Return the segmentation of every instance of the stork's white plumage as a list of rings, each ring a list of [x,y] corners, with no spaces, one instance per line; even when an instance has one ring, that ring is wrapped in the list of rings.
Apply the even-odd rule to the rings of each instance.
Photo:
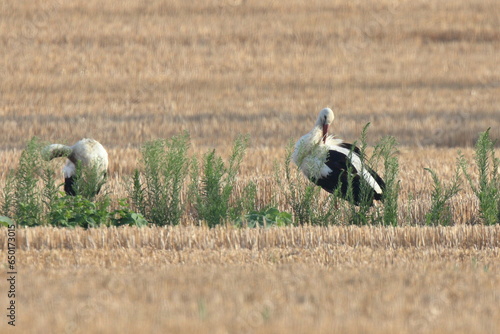
[[[102,184],[106,176],[108,167],[108,156],[107,152],[101,144],[94,139],[84,138],[72,146],[68,146],[60,144],[54,144],[46,146],[42,152],[42,156],[47,160],[51,160],[58,157],[67,157],[67,161],[63,169],[63,173],[65,180],[65,192],[69,195],[75,195],[75,191],[73,187],[75,182],[74,178],[76,171],[76,167],[79,161],[83,167],[95,168],[100,175],[101,180],[97,183]],[[97,194],[100,190],[100,186],[96,191]]]
[[[362,186],[363,181],[373,190],[373,198],[377,200],[381,200],[385,186],[384,182],[380,176],[363,162],[359,148],[351,144],[345,143],[341,140],[327,134],[330,125],[334,119],[333,111],[329,108],[324,108],[320,112],[317,120],[312,130],[307,134],[301,137],[296,144],[291,158],[294,162],[311,181],[320,186],[325,190],[332,193],[339,189],[342,197],[348,199],[349,170],[351,174],[352,194],[352,201],[356,204],[360,204],[361,200]]]

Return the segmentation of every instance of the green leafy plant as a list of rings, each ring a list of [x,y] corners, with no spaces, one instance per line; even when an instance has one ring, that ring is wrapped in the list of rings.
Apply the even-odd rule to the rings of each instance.
[[[76,227],[89,228],[101,226],[120,226],[124,225],[135,226],[147,226],[147,221],[142,214],[130,211],[125,199],[119,200],[119,208],[114,210],[110,210],[111,202],[109,197],[104,197],[102,201],[94,202],[80,195],[74,196],[65,196],[57,198],[53,203],[52,210],[48,213],[47,218],[49,224],[58,227]]]
[[[59,187],[56,182],[55,172],[49,163],[44,163],[44,168],[41,174],[41,180],[43,184],[41,192],[41,199],[43,203],[44,207],[44,212],[50,212],[53,205],[59,196],[60,192]]]
[[[238,219],[235,223],[237,226],[244,227],[242,226],[251,227],[263,227],[280,226],[284,226],[292,224],[293,217],[291,213],[280,211],[277,208],[271,207],[264,209],[260,211],[251,211]]]
[[[147,221],[141,213],[134,212],[130,210],[128,205],[125,199],[119,201],[120,207],[110,213],[110,225],[117,226],[123,226],[123,225],[140,227],[149,225]]]
[[[175,136],[170,139],[153,141],[145,144],[142,149],[142,163],[143,167],[142,171],[136,170],[132,179],[132,184],[129,193],[133,206],[149,221],[158,225],[175,225],[179,223],[182,215],[184,206],[181,200],[181,194],[186,176],[187,176],[189,167],[189,160],[187,155],[187,151],[189,147],[189,134],[186,132],[178,136]]]
[[[242,190],[238,197],[233,193],[233,198],[231,206],[229,210],[229,218],[236,219],[242,215],[251,211],[255,208],[256,204],[257,188],[256,184],[250,180],[245,186]]]
[[[13,217],[14,216],[15,200],[15,194],[14,190],[15,184],[15,173],[12,169],[8,171],[4,188],[2,190],[2,194],[1,209],[2,214]]]
[[[482,218],[486,224],[490,225],[500,223],[500,158],[495,157],[495,144],[491,139],[489,134],[490,128],[486,131],[481,133],[475,147],[475,161],[479,173],[477,182],[470,174],[467,169],[467,162],[463,155],[460,156],[460,163],[465,176],[473,191],[479,200],[480,212]]]
[[[241,198],[232,198],[238,172],[248,144],[249,137],[238,136],[233,146],[232,153],[227,164],[224,163],[223,159],[215,154],[215,149],[204,155],[203,160],[203,164],[201,170],[196,160],[193,161],[190,190],[191,195],[194,200],[193,206],[199,219],[205,221],[211,227],[222,223],[227,219],[233,220],[240,216],[245,208],[248,209],[248,205],[255,196],[256,191],[254,186],[250,186],[246,187],[246,194]]]
[[[456,170],[454,179],[448,187],[444,186],[435,172],[429,168],[424,169],[430,173],[433,180],[432,202],[430,210],[425,217],[427,225],[452,225],[452,213],[449,204],[449,200],[461,190],[460,171],[459,164]]]
[[[80,195],[74,196],[66,196],[56,199],[53,204],[52,209],[48,214],[48,221],[50,225],[61,227],[74,227],[79,226],[84,228],[97,227],[101,225],[107,225],[110,214],[108,210],[110,204],[108,200],[96,203]]]
[[[128,181],[129,185],[127,189],[129,189],[128,193],[132,203],[136,210],[140,211],[144,215],[148,210],[147,206],[146,197],[146,190],[141,173],[139,169],[135,169],[131,181],[132,182]]]
[[[41,144],[38,138],[34,137],[27,144],[21,155],[17,169],[8,177],[6,188],[4,191],[3,209],[6,214],[10,214],[20,225],[33,226],[41,224],[44,209],[40,194],[40,189],[38,185],[39,178],[43,170],[44,162],[41,156]]]
[[[0,225],[7,227],[14,225],[15,225],[15,222],[13,220],[6,216],[0,216]]]
[[[382,224],[396,226],[398,223],[398,202],[400,186],[400,183],[398,179],[399,165],[397,150],[397,140],[393,137],[389,136],[381,139],[374,148],[374,152],[372,156],[372,160],[374,165],[378,164],[378,160],[382,160],[384,168],[384,177],[385,187],[383,195],[383,215]]]

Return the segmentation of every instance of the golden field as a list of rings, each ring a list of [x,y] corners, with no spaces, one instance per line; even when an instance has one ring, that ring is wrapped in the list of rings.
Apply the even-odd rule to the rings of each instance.
[[[500,227],[471,226],[462,225],[453,227],[299,227],[247,229],[190,227],[116,228],[78,229],[74,230],[40,227],[17,230],[20,303],[21,314],[18,325],[28,332],[86,333],[90,332],[135,333],[139,331],[151,333],[177,332],[188,333],[321,333],[344,332],[397,333],[496,333],[500,327],[500,266]],[[2,232],[1,245],[7,241]]]
[[[258,187],[258,205],[265,205],[274,196],[282,210],[289,210],[274,179],[273,162],[282,163],[286,145],[310,130],[320,109],[329,105],[337,115],[331,131],[348,142],[356,141],[365,123],[372,122],[367,136],[370,144],[389,134],[398,139],[401,184],[399,228],[309,227],[257,230],[187,226],[173,228],[69,230],[42,228],[18,231],[19,298],[18,327],[25,332],[93,332],[274,333],[278,332],[467,333],[495,333],[500,330],[499,227],[469,226],[478,223],[476,199],[468,186],[450,202],[456,226],[433,228],[410,226],[422,224],[430,206],[431,178],[422,168],[433,168],[446,184],[452,178],[459,149],[472,162],[474,144],[479,132],[491,127],[492,138],[500,140],[500,4],[497,0],[471,1],[379,1],[370,4],[363,1],[258,1],[243,0],[118,2],[49,0],[45,1],[0,1],[0,12],[0,188],[4,185],[7,169],[15,167],[24,143],[34,135],[48,142],[73,143],[83,137],[95,137],[109,150],[111,167],[107,190],[116,198],[127,196],[121,180],[136,169],[140,146],[148,140],[170,137],[185,129],[191,134],[191,155],[199,155],[213,148],[226,156],[237,133],[249,133],[252,139],[240,175],[240,181],[254,180]],[[5,261],[5,239],[1,239],[1,260]],[[5,280],[0,285],[0,294],[5,295]],[[53,163],[59,169],[63,161]],[[3,333],[7,321],[0,324]]]

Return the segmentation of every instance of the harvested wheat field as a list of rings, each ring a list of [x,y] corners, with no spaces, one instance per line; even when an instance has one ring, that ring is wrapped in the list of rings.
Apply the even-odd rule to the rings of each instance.
[[[478,200],[468,185],[449,201],[453,226],[422,227],[431,205],[432,183],[426,167],[433,169],[446,185],[453,177],[459,150],[472,163],[479,133],[489,128],[492,139],[500,140],[500,4],[497,0],[471,1],[300,1],[227,0],[187,1],[4,1],[0,4],[0,189],[5,187],[8,169],[15,168],[25,143],[35,135],[45,142],[71,144],[84,137],[94,137],[107,148],[111,162],[106,190],[114,200],[127,196],[123,179],[133,175],[143,143],[189,131],[192,157],[213,149],[226,158],[238,133],[252,136],[238,179],[241,185],[251,179],[257,185],[257,206],[264,207],[273,201],[280,210],[291,211],[273,172],[275,163],[283,164],[286,145],[311,130],[319,110],[329,105],[335,113],[332,132],[350,143],[358,139],[363,126],[370,121],[367,142],[372,145],[385,136],[394,136],[398,142],[400,193],[397,227],[353,226],[245,228],[227,226],[208,229],[186,215],[178,227],[67,229],[41,227],[17,229],[17,329],[10,327],[4,315],[0,332],[52,333],[203,333],[500,333],[500,227],[483,225],[478,215]],[[0,229],[0,258],[7,273],[7,229]],[[6,279],[0,282],[0,308],[8,307]],[[54,162],[54,168],[61,169],[63,160]]]
[[[269,333],[286,332],[310,333],[353,332],[389,333],[496,333],[500,327],[500,266],[500,227],[462,226],[452,227],[416,227],[394,228],[370,227],[301,227],[245,229],[222,227],[211,229],[201,227],[65,229],[39,227],[17,231],[19,270],[20,311],[19,326],[30,332],[39,332],[47,328],[55,332],[114,332],[118,333],[151,332]]]

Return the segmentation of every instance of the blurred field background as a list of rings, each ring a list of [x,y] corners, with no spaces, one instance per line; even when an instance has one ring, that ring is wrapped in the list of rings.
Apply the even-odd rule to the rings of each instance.
[[[372,143],[389,134],[400,142],[401,221],[421,222],[430,205],[430,176],[422,168],[432,167],[444,181],[451,179],[459,148],[471,162],[478,133],[490,127],[493,139],[500,139],[500,4],[497,0],[471,1],[286,1],[215,0],[211,1],[0,1],[0,6],[0,188],[4,183],[7,170],[15,166],[25,142],[35,135],[46,141],[71,144],[83,137],[95,137],[109,150],[111,166],[108,190],[118,198],[126,196],[121,180],[136,168],[140,145],[149,140],[169,137],[183,130],[190,131],[193,155],[203,153],[212,148],[225,155],[239,132],[251,134],[251,143],[240,177],[255,180],[261,205],[278,192],[273,175],[273,162],[283,160],[285,146],[310,130],[320,109],[329,105],[337,115],[332,132],[352,143],[367,122],[371,122],[368,139]],[[223,246],[207,250],[197,258],[184,260],[186,250],[157,251],[158,261],[152,261],[146,247],[121,249],[122,259],[103,254],[103,260],[88,265],[97,255],[91,252],[74,251],[71,241],[62,249],[25,249],[20,252],[25,278],[21,287],[27,294],[20,307],[33,312],[47,305],[51,313],[35,317],[21,315],[18,324],[34,332],[51,328],[73,332],[82,325],[90,332],[102,331],[112,324],[115,332],[133,332],[138,325],[188,332],[206,328],[213,333],[291,331],[365,331],[391,333],[440,332],[498,332],[499,271],[498,243],[478,250],[475,245],[397,248],[389,266],[380,264],[388,249],[363,246],[369,256],[358,256],[356,247],[340,245],[328,253],[318,243],[309,254],[304,247],[290,246],[287,266],[258,259],[283,252],[279,247],[247,254]],[[476,223],[477,202],[467,186],[451,203],[456,224]],[[93,293],[118,276],[130,293],[98,299]],[[269,286],[285,300],[265,305]],[[324,261],[337,254],[345,255],[345,262],[325,265]],[[241,316],[251,326],[236,327],[233,316]],[[448,307],[431,303],[442,292]],[[331,303],[323,300],[325,291],[335,290]],[[50,238],[52,232],[37,228],[34,232]],[[148,308],[158,310],[154,323]],[[114,324],[106,314],[119,315]],[[203,265],[198,262],[207,257],[214,259]],[[426,316],[408,316],[422,310]],[[167,318],[170,311],[181,318]],[[174,266],[169,257],[179,257]]]

